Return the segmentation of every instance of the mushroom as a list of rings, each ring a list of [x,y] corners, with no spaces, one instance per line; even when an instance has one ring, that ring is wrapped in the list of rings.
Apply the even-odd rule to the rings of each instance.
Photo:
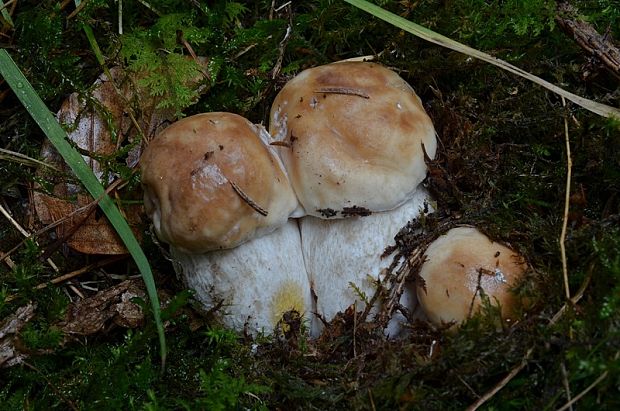
[[[438,325],[446,323],[461,323],[480,310],[484,296],[493,304],[500,305],[502,319],[506,322],[514,321],[519,305],[519,299],[511,292],[528,268],[522,256],[504,245],[493,241],[473,227],[458,227],[452,229],[432,242],[426,250],[426,260],[418,273],[423,280],[423,286],[418,287],[417,293],[420,304],[431,322]]]
[[[385,279],[384,274],[391,262],[391,258],[381,257],[384,250],[393,243],[394,237],[408,221],[419,216],[429,198],[426,190],[420,189],[414,193],[412,198],[404,204],[392,211],[375,213],[368,216],[334,220],[328,220],[311,217],[303,217],[300,222],[304,258],[313,289],[317,297],[316,310],[324,319],[329,320],[352,304],[357,303],[357,310],[363,310],[363,304],[370,299],[377,288],[378,282]],[[400,303],[409,309],[413,309],[416,304],[416,292],[414,284],[406,284]],[[396,315],[390,321],[385,331],[386,335],[396,338],[401,332],[400,324],[405,318],[401,315]],[[320,331],[320,324],[315,322],[312,334],[317,335]]]
[[[228,113],[206,113],[185,118],[170,125],[149,144],[141,157],[141,166],[145,208],[153,223],[155,233],[161,240],[170,244],[175,267],[200,302],[207,308],[223,307],[222,323],[238,330],[245,328],[254,334],[260,331],[271,332],[284,312],[294,309],[303,315],[312,311],[310,290],[301,252],[299,232],[295,223],[287,221],[298,207],[297,200],[280,161],[264,141],[268,137],[264,128],[254,125],[239,115]]]
[[[384,249],[407,221],[418,216],[427,194],[417,187],[426,175],[424,151],[432,158],[436,149],[436,137],[433,125],[414,90],[396,73],[378,64],[362,62],[341,62],[305,70],[287,83],[276,97],[271,110],[270,132],[275,140],[295,192],[307,215],[300,223],[306,269],[316,296],[318,313],[328,320],[361,298],[355,294],[372,295],[376,287],[367,277],[378,280],[381,269],[390,264],[380,259]],[[347,220],[324,221],[320,219],[343,219]]]

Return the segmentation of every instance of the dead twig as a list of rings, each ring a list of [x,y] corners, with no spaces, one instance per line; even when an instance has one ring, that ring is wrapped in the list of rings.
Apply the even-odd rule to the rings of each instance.
[[[287,12],[289,20],[289,24],[287,26],[285,34],[283,38],[280,42],[278,48],[278,57],[276,62],[270,74],[272,79],[276,79],[280,72],[285,52],[286,47],[289,41],[292,31],[293,24],[292,19],[292,10],[289,2],[277,8],[277,11],[285,7],[287,8]]]
[[[236,193],[243,200],[252,208],[257,212],[262,215],[266,217],[269,212],[261,207],[255,202],[246,194],[241,189],[237,184],[230,180],[228,180],[231,186]]]
[[[572,401],[572,397],[568,380],[568,375],[564,362],[560,363],[560,367],[562,375],[562,381],[566,393],[567,399],[569,403]],[[570,411],[572,411],[572,405],[569,406]]]
[[[0,213],[4,215],[15,228],[26,238],[30,238],[33,236],[25,230],[8,212],[1,204],[0,206]],[[60,271],[54,262],[49,258],[47,258],[47,262],[54,271],[58,272]],[[5,258],[7,257],[3,257],[3,259]]]
[[[509,381],[513,379],[527,364],[532,353],[533,353],[534,347],[528,349],[521,363],[515,368],[495,386],[467,408],[467,411],[474,411],[490,399],[498,392],[507,385]],[[591,265],[587,276],[576,295],[569,300],[570,303],[574,305],[580,300],[589,284],[593,270],[594,265]],[[556,323],[565,311],[568,306],[567,302],[554,316],[547,326],[551,326]],[[579,398],[574,397],[571,404]]]
[[[113,256],[73,271],[54,278],[49,281],[45,283],[41,283],[34,287],[35,290],[40,290],[52,285],[58,284],[76,277],[93,270],[121,260],[126,258],[126,255],[115,255]],[[14,300],[17,297],[14,295],[7,296],[5,301],[9,302]]]
[[[361,89],[348,88],[344,87],[326,87],[324,88],[320,88],[314,91],[314,93],[332,94],[351,95],[361,97],[365,99],[369,99],[371,97]]]
[[[552,318],[549,322],[549,326],[556,324],[568,307],[576,305],[583,296],[589,284],[593,274],[594,264],[591,264],[588,271],[587,275],[576,294],[565,303]]]
[[[477,409],[485,403],[504,387],[526,366],[533,351],[533,348],[529,348],[524,357],[518,365],[514,368],[498,383],[490,390],[483,395],[475,402],[466,409],[468,411],[473,411]]]
[[[566,256],[565,243],[570,203],[570,192],[572,169],[571,149],[570,144],[568,128],[568,121],[566,116],[564,116],[564,130],[566,147],[567,165],[567,171],[565,193],[565,201],[562,228],[560,238],[560,248],[562,263],[563,275],[565,292],[565,296],[568,301],[571,297],[568,276],[568,272]],[[566,108],[566,102],[563,96],[562,99],[563,106]]]
[[[571,400],[568,402],[563,406],[556,410],[557,411],[563,411],[568,409],[569,408],[583,397],[597,385],[602,381],[608,376],[608,371],[605,371],[589,386]]]
[[[75,411],[79,411],[79,408],[60,391],[57,387],[53,385],[51,381],[43,372],[33,365],[29,364],[30,363],[24,361],[23,364],[29,368],[36,372],[44,379],[46,383],[55,394],[64,402],[65,402],[70,409]]]
[[[576,17],[579,13],[576,9],[566,2],[559,2],[558,7],[558,14],[555,18],[561,28],[568,34],[574,38],[578,45],[591,55],[597,59],[616,77],[620,78],[620,50],[615,46],[611,37],[608,33],[601,35],[588,23]]]

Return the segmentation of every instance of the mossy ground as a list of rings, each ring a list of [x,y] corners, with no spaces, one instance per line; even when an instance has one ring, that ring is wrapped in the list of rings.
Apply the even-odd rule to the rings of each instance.
[[[151,73],[146,85],[165,97],[163,104],[187,115],[205,111],[232,111],[266,124],[271,99],[288,78],[304,68],[361,55],[377,55],[379,61],[397,70],[417,91],[434,121],[441,143],[426,186],[436,195],[438,212],[426,224],[470,222],[525,254],[533,270],[523,291],[534,303],[521,322],[508,329],[496,330],[493,310],[464,324],[457,333],[446,333],[422,323],[412,324],[409,338],[386,342],[373,327],[355,324],[353,312],[344,313],[329,336],[313,342],[298,336],[252,340],[215,327],[197,315],[187,295],[173,277],[171,266],[145,232],[145,250],[156,273],[159,289],[175,296],[166,313],[169,350],[166,372],[160,373],[157,338],[152,322],[131,331],[116,327],[65,343],[57,325],[74,295],[63,285],[34,289],[56,274],[38,256],[53,243],[47,232],[26,243],[6,218],[0,218],[0,252],[12,251],[13,268],[0,264],[0,318],[4,318],[29,301],[37,302],[36,318],[21,332],[20,346],[29,356],[23,365],[0,370],[0,409],[16,409],[462,409],[474,403],[514,370],[520,371],[483,406],[492,410],[557,409],[587,389],[576,409],[619,410],[620,406],[620,125],[579,108],[526,81],[481,62],[419,40],[346,5],[331,1],[299,2],[276,11],[268,0],[245,5],[233,2],[150,1],[159,16],[139,2],[123,2],[124,36],[117,35],[117,2],[95,0],[70,17],[74,7],[47,2],[20,1],[13,15],[15,28],[4,27],[0,45],[7,48],[53,112],[71,91],[86,93],[101,71],[80,25],[92,26],[109,67],[117,64]],[[538,0],[495,2],[469,0],[440,2],[381,1],[382,6],[441,33],[491,53],[575,93],[616,107],[620,106],[619,81],[554,25],[555,2]],[[2,148],[38,159],[43,135],[4,84],[0,83],[0,143]],[[32,232],[41,228],[32,214],[30,191],[38,178],[32,167],[13,155],[0,161],[1,204]],[[185,40],[198,55],[210,56],[208,89],[200,97],[167,74],[177,55],[186,54]],[[565,119],[573,160],[566,252],[570,291],[581,298],[553,320],[565,303],[560,242],[567,170]],[[620,10],[614,1],[572,2],[597,29],[620,39]],[[81,276],[76,286],[95,280],[100,290],[116,284],[117,278],[138,273],[129,261],[108,267],[111,276],[94,271]],[[61,248],[52,255],[62,273],[79,268],[97,259]],[[180,75],[194,73],[189,65]],[[289,23],[292,33],[283,41]]]

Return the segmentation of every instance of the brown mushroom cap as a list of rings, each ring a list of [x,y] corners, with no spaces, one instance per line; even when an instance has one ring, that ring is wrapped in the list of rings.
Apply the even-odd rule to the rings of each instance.
[[[424,287],[419,287],[417,292],[420,303],[430,320],[437,324],[453,322],[460,323],[478,311],[482,302],[481,289],[493,305],[500,304],[503,320],[512,320],[519,300],[511,291],[528,267],[524,259],[508,247],[492,241],[476,229],[471,227],[457,227],[442,235],[429,246],[426,252],[427,259],[421,267],[420,274],[424,281]]]
[[[313,68],[304,71],[287,83],[277,96],[272,106],[270,128],[271,136],[289,147],[278,147],[278,152],[282,158],[297,196],[308,214],[320,217],[341,217],[359,213],[390,210],[405,202],[413,193],[426,174],[422,145],[430,157],[434,156],[436,148],[435,130],[418,97],[410,86],[394,72],[378,64],[362,62],[341,62]]]
[[[169,126],[148,145],[141,158],[142,181],[144,188],[145,209],[153,221],[155,230],[159,238],[183,251],[196,253],[219,249],[232,248],[252,238],[269,232],[286,222],[289,216],[297,206],[297,201],[278,157],[262,142],[261,131],[266,132],[239,115],[228,113],[206,113],[185,118]]]

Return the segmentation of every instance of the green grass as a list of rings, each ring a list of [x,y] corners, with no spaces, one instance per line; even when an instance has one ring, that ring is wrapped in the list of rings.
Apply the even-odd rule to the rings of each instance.
[[[163,326],[161,319],[159,300],[152,272],[148,261],[127,222],[81,155],[68,143],[66,133],[39,97],[36,92],[12,59],[6,50],[0,49],[0,72],[28,112],[39,126],[90,194],[97,200],[100,207],[121,238],[140,270],[146,286],[159,335],[161,366],[165,369],[166,351],[166,344]]]

